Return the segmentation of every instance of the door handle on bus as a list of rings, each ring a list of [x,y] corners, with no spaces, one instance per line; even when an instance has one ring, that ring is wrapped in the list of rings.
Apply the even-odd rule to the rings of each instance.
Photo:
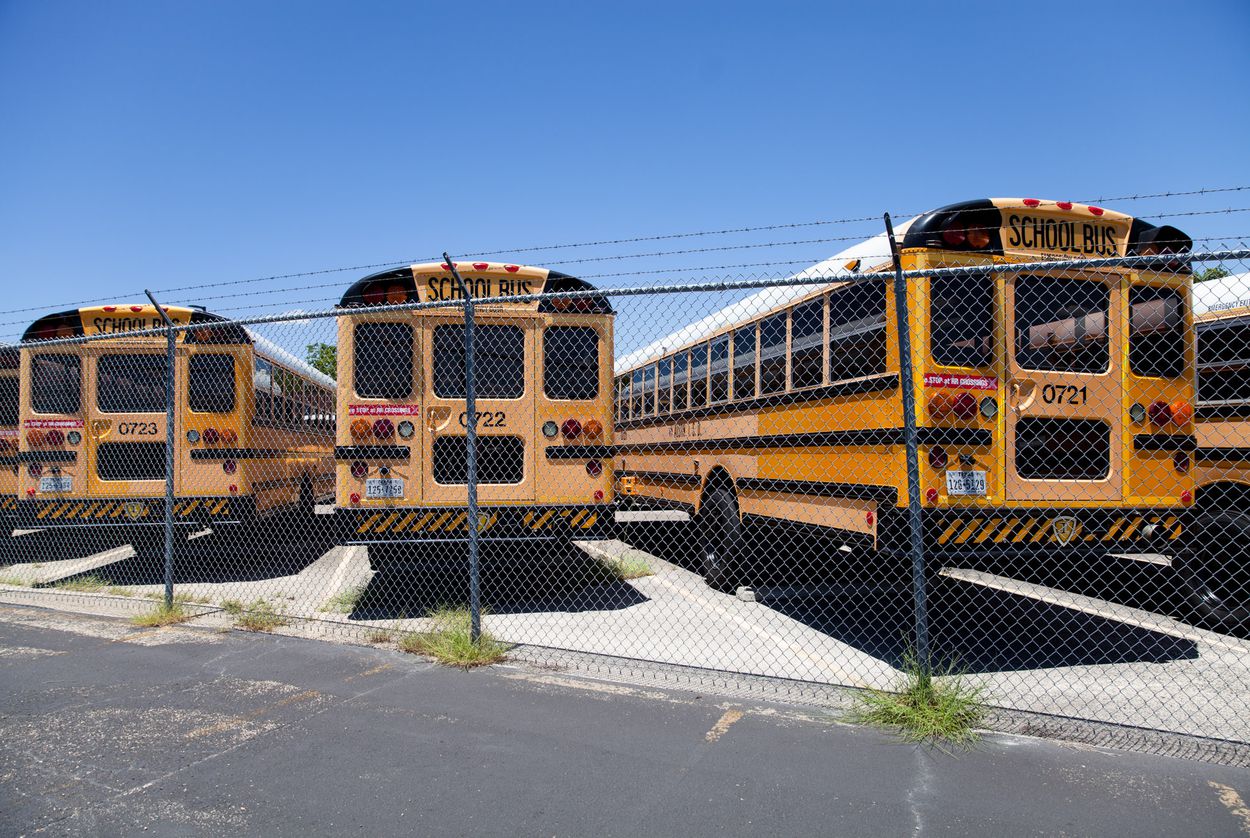
[[[1020,379],[1013,379],[1008,384],[1008,400],[1012,411],[1018,415],[1021,411],[1030,407],[1036,398],[1037,394],[1037,386],[1035,381]]]
[[[426,415],[426,421],[427,427],[431,433],[436,433],[443,430],[450,424],[451,418],[451,409],[448,407],[428,407]]]

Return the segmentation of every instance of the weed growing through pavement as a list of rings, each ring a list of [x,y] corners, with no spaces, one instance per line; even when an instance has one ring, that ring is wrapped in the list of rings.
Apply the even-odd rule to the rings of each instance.
[[[608,564],[617,577],[623,581],[636,579],[652,575],[654,572],[642,554],[637,551],[630,551]]]
[[[232,599],[222,600],[220,604],[223,610],[229,615],[234,616],[241,614],[244,609],[243,603],[237,600]]]
[[[394,636],[392,631],[384,629],[371,629],[365,633],[365,641],[370,644],[379,645],[391,642]]]
[[[95,574],[82,576],[65,580],[55,583],[54,587],[61,590],[76,592],[97,592],[104,591],[113,586],[109,581]]]
[[[0,584],[22,587],[28,587],[31,583],[26,579],[18,575],[6,572],[12,570],[12,566],[0,567]]]
[[[904,654],[902,680],[896,691],[865,690],[855,696],[856,706],[850,714],[850,720],[895,729],[906,741],[954,744],[968,746],[977,740],[976,726],[983,720],[985,713],[983,687],[966,683],[961,673],[948,669],[935,673],[931,666],[920,661],[914,650],[909,648]]]
[[[258,599],[247,606],[240,606],[238,612],[233,612],[223,602],[223,607],[234,616],[235,626],[241,629],[250,631],[267,632],[288,624],[290,619],[279,609],[263,599]]]
[[[365,590],[365,585],[356,585],[339,592],[318,609],[323,612],[332,612],[348,614],[354,611]]]
[[[428,615],[434,626],[428,631],[406,632],[400,636],[398,646],[401,651],[429,656],[441,663],[466,669],[495,663],[503,659],[508,647],[483,631],[475,644],[470,638],[470,615],[468,609],[441,607]]]
[[[176,602],[167,607],[163,602],[153,610],[143,614],[137,615],[131,618],[131,623],[137,626],[148,627],[160,627],[180,623],[192,619],[195,615],[187,612],[180,603]]]

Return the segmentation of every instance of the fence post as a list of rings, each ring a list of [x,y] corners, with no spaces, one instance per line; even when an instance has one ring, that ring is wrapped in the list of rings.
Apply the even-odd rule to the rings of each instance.
[[[173,607],[173,514],[175,423],[175,356],[176,338],[175,325],[150,291],[145,289],[145,293],[166,325],[166,420],[167,424],[165,462],[164,537],[163,555],[164,559],[164,602],[167,609]]]
[[[922,528],[913,360],[910,337],[909,310],[900,252],[889,213],[885,213],[884,219],[890,246],[895,276],[894,287],[900,368],[899,382],[902,399],[904,440],[906,455],[908,507],[909,551],[911,561],[916,649],[921,678],[927,682],[930,674],[930,657],[927,613],[925,560]]]
[[[443,258],[460,288],[465,302],[466,450],[467,517],[470,589],[469,596],[470,620],[470,640],[475,644],[479,641],[481,632],[480,595],[479,522],[477,497],[476,416],[474,308],[473,296],[448,254],[444,251]]]

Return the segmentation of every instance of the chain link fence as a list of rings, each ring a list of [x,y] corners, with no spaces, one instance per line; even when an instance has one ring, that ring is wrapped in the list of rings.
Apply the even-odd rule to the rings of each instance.
[[[156,298],[89,305],[37,319],[0,362],[6,511],[13,517],[0,576],[6,602],[43,602],[75,596],[137,611],[175,603],[202,621],[261,630],[346,633],[384,644],[454,615],[539,662],[646,662],[674,671],[758,676],[773,684],[892,689],[910,667],[973,683],[999,708],[1250,744],[1250,587],[1245,553],[1250,531],[1250,251],[1239,241],[1182,255],[1142,245],[1133,257],[1009,260],[1008,227],[951,224],[925,232],[923,220],[856,244],[799,274],[719,277],[712,281],[600,287],[562,273],[506,263],[441,261],[373,274],[346,288],[334,308],[239,318]],[[1041,237],[1066,234],[1039,224],[1020,230]]]

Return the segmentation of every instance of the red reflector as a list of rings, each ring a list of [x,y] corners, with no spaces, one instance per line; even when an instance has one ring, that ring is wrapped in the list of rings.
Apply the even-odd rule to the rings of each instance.
[[[591,460],[586,463],[585,469],[588,475],[592,477],[598,477],[602,472],[602,464],[597,460]]]
[[[926,501],[931,504],[937,502],[939,495],[937,488],[931,488],[926,491]]]
[[[222,464],[223,472],[227,474],[234,474],[237,470],[237,463],[233,460],[225,460]]]
[[[519,266],[515,265],[506,265],[505,268],[506,271],[514,273],[519,270]]]
[[[1027,198],[1029,199],[1023,199],[1022,202],[1025,206],[1030,207],[1038,207],[1041,203],[1039,199]]]
[[[142,306],[137,305],[133,305],[129,307],[131,311],[137,313],[142,311]]]
[[[596,502],[602,502],[604,499],[604,492],[601,490],[597,490],[593,493],[593,497]]]
[[[473,263],[473,267],[477,270],[481,271],[482,270],[486,270],[488,267],[488,263]]]
[[[1187,505],[1192,503],[1193,498],[1192,493],[1188,490],[1186,490],[1181,493],[1180,499],[1183,504]]]
[[[1063,201],[1055,203],[1057,207],[1063,210],[1071,210],[1073,206],[1072,202]]]
[[[105,305],[107,306],[103,306],[103,310],[107,312],[115,312],[117,307],[115,306],[111,306]]]
[[[873,526],[876,520],[874,512],[870,511],[867,511],[865,516],[866,524],[869,526]]]
[[[27,489],[26,492],[27,496],[32,497],[36,494],[36,490],[32,488],[31,489]]]
[[[351,493],[349,500],[353,504],[357,504],[361,501],[361,496],[357,493]]]
[[[1090,213],[1096,216],[1100,216],[1104,214],[1105,210],[1102,208],[1095,206],[1089,206],[1088,209]]]
[[[228,491],[232,494],[238,494],[238,486],[235,484],[229,484]]]

